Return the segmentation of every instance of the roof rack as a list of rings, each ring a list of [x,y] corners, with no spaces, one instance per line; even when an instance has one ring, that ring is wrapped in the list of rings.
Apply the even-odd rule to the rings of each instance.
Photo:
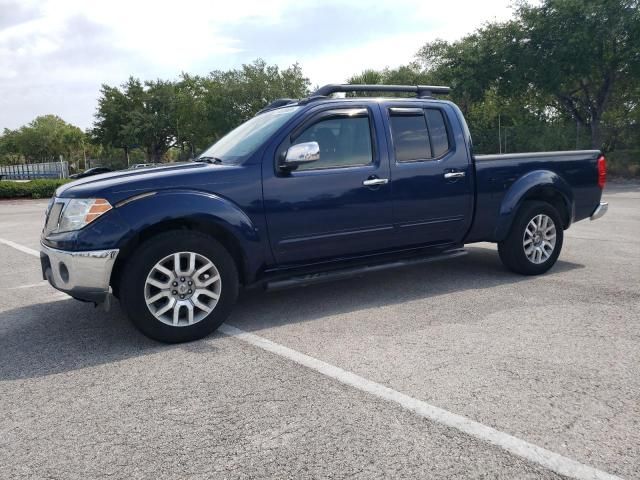
[[[361,92],[399,92],[416,93],[417,98],[427,98],[431,97],[435,94],[448,94],[451,88],[444,86],[410,85],[391,85],[369,84],[328,84],[315,91],[311,96],[328,96],[334,93]]]
[[[264,112],[270,110],[297,102],[297,100],[289,98],[281,98],[273,101],[263,108],[256,113],[256,115]]]

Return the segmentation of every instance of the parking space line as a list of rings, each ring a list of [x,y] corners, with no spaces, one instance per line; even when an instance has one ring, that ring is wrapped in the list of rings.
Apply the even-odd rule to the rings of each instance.
[[[33,256],[40,257],[40,253],[37,251],[28,247],[19,244],[12,241],[1,238],[0,239],[0,243],[18,250],[24,253],[26,253]]]
[[[45,280],[40,282],[35,283],[22,285],[14,287],[7,288],[7,290],[15,290],[33,288],[45,286],[46,286],[50,285],[48,281]]]
[[[264,338],[224,323],[218,331],[262,349],[293,361],[349,386],[373,395],[384,400],[392,402],[424,418],[462,432],[507,451],[512,454],[560,474],[581,480],[621,480],[619,477],[586,465],[493,428],[419,400],[375,382]]]

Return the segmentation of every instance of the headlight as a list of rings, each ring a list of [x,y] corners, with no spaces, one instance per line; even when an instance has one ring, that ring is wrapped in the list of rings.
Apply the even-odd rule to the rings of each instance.
[[[80,229],[92,222],[105,213],[113,208],[108,201],[104,199],[71,199],[66,204],[61,214],[56,232],[66,232]]]

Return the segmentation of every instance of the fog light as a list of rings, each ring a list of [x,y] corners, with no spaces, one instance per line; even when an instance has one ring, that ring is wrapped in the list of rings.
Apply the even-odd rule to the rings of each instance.
[[[67,283],[69,280],[69,272],[66,266],[62,261],[59,265],[59,272],[60,276],[64,283]]]

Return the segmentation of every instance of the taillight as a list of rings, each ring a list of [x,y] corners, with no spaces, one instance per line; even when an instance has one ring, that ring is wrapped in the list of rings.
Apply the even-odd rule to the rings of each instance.
[[[605,186],[606,180],[606,159],[604,155],[602,155],[598,158],[597,162],[598,178],[598,185],[602,190]]]

